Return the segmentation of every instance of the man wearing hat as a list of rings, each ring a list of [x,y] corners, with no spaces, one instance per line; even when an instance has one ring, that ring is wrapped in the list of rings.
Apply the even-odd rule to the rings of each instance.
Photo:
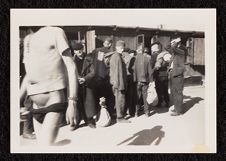
[[[106,104],[111,115],[114,113],[114,94],[112,93],[112,89],[111,87],[109,74],[110,66],[110,59],[113,53],[112,50],[112,41],[110,38],[106,38],[103,44],[103,47],[95,49],[92,53],[94,55],[94,59],[95,77],[95,90],[96,102],[98,106],[99,100],[101,97],[105,97],[106,99]]]
[[[126,120],[125,117],[125,94],[127,86],[127,72],[126,65],[122,57],[123,51],[125,47],[125,42],[121,40],[120,40],[116,42],[116,50],[112,56],[110,60],[110,81],[115,98],[115,105],[117,118],[117,122],[120,123],[130,123],[130,121]]]
[[[83,44],[79,43],[72,44],[72,48],[74,53],[74,61],[77,67],[78,73],[79,78],[78,79],[79,84],[78,97],[78,106],[79,118],[77,126],[77,128],[80,122],[82,118],[90,128],[95,128],[95,122],[93,118],[97,113],[97,111],[95,99],[93,91],[94,84],[93,83],[94,78],[95,74],[93,62],[93,58],[90,54],[86,56],[86,53],[83,52]]]
[[[172,110],[171,116],[177,116],[181,114],[182,114],[183,95],[184,81],[184,75],[185,65],[184,65],[187,51],[185,46],[181,43],[181,37],[177,34],[172,37],[172,41],[170,43],[166,48],[172,55],[171,61],[169,69],[170,81],[170,85],[171,93],[174,104],[174,110]]]

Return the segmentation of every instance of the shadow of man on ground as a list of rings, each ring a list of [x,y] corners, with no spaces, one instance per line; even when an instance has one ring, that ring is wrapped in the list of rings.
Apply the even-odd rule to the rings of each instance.
[[[193,107],[194,107],[194,105],[199,103],[200,101],[205,100],[203,98],[199,97],[184,96],[184,99],[190,99],[186,101],[185,101],[182,106],[183,106],[183,112],[182,113],[184,114],[188,111]]]
[[[132,140],[134,140],[126,145],[150,145],[155,141],[154,145],[159,145],[162,139],[165,135],[165,132],[161,130],[162,128],[162,126],[156,126],[151,129],[145,129],[134,134],[134,135],[118,144],[116,145],[121,145]]]

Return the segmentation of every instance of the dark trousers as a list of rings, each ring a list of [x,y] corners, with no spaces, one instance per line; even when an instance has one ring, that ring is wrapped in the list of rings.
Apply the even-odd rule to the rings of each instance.
[[[133,76],[132,75],[128,75],[130,76],[127,76],[127,86],[126,97],[126,101],[125,114],[127,111],[127,109],[129,113],[132,117],[135,113],[135,109],[136,97],[136,84],[133,80]]]
[[[125,91],[122,91],[117,89],[113,89],[114,94],[115,98],[115,106],[117,117],[117,119],[120,119],[124,117],[125,115]]]
[[[112,90],[112,86],[111,86],[109,78],[102,79],[100,78],[96,78],[95,83],[94,96],[95,94],[96,100],[96,105],[97,107],[101,106],[99,104],[99,100],[101,97],[105,97],[106,99],[106,105],[111,116],[112,116],[113,113],[115,113],[114,107],[115,105],[115,98],[114,94]]]
[[[144,104],[144,112],[147,113],[149,112],[149,107],[147,101],[147,95],[148,83],[142,83],[138,82],[137,85],[137,92],[136,107],[136,112],[138,112],[138,109],[139,111],[141,104],[142,106],[142,100]]]
[[[93,94],[93,90],[92,89],[87,87],[84,85],[79,85],[78,98],[78,103],[77,108],[78,106],[79,117],[78,122],[79,122],[83,119],[86,123],[90,123],[88,122],[93,121],[93,115],[94,117],[97,113],[97,111],[95,101]]]
[[[175,112],[181,113],[183,109],[182,110],[183,98],[183,92],[184,84],[184,80],[183,76],[176,77],[172,77],[171,75],[170,80],[170,84],[171,94],[175,110],[177,111]]]
[[[76,118],[78,122],[78,125],[82,119],[83,120],[86,122],[87,122],[87,118],[85,114],[84,103],[84,99],[85,95],[83,86],[81,85],[79,85],[78,96],[77,109],[78,107],[79,118]]]
[[[33,121],[32,116],[29,116],[27,120],[23,122],[23,134],[32,134],[34,131],[33,125]]]
[[[158,96],[158,104],[161,104],[163,100],[164,100],[167,105],[169,105],[169,100],[168,85],[168,76],[159,76],[157,77],[156,78],[155,83],[156,87],[156,91]]]
[[[33,119],[32,115],[29,115],[29,116],[25,122],[24,120],[23,127],[23,133],[28,134],[32,134],[34,131],[33,123]],[[29,111],[32,107],[33,103],[31,99],[27,96],[26,96],[24,101],[22,105]]]

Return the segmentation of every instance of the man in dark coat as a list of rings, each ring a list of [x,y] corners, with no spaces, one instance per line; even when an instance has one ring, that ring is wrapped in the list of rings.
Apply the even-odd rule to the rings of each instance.
[[[116,44],[116,51],[112,56],[110,60],[110,83],[112,84],[112,88],[115,98],[115,106],[117,117],[117,122],[120,123],[130,123],[130,121],[126,120],[125,117],[125,94],[127,86],[127,72],[126,65],[122,57],[122,54],[125,47],[125,42],[121,40],[118,40]]]
[[[125,48],[122,54],[122,57],[126,65],[127,73],[127,85],[126,96],[126,100],[125,113],[131,115],[129,116],[134,116],[135,112],[135,104],[134,100],[135,90],[134,92],[135,87],[133,79],[133,69],[131,72],[131,66],[133,66],[134,62],[135,61],[133,56],[131,56],[129,52],[131,50],[127,48],[127,51]]]
[[[168,62],[164,61],[163,57],[165,52],[161,52],[161,43],[157,41],[151,45],[152,47],[152,54],[155,60],[154,65],[155,63],[154,79],[155,77],[156,92],[158,96],[158,104],[155,106],[159,107],[163,107],[162,106],[163,99],[165,102],[165,106],[168,107],[169,107],[169,101],[168,84],[168,73],[167,69],[168,65]]]
[[[184,79],[184,73],[185,67],[184,62],[185,64],[186,52],[187,52],[186,48],[181,42],[181,38],[179,35],[175,35],[177,36],[174,36],[170,44],[166,48],[172,55],[169,71],[170,79],[170,83],[171,93],[174,104],[174,110],[172,110],[171,116],[177,116],[181,114],[183,109],[182,110],[183,98]]]
[[[106,105],[111,115],[112,116],[114,112],[114,94],[113,94],[110,82],[109,72],[110,68],[110,59],[113,53],[112,50],[112,41],[110,38],[106,38],[103,44],[103,46],[104,47],[95,49],[92,53],[94,57],[95,78],[94,83],[95,81],[95,89],[96,103],[98,106],[99,102],[99,98],[104,97],[106,98]]]
[[[72,46],[72,50],[73,48],[75,54],[74,56],[74,60],[77,67],[79,77],[78,80],[79,84],[78,103],[78,108],[80,115],[80,120],[83,118],[86,123],[87,123],[89,127],[94,128],[95,128],[95,122],[93,118],[97,113],[97,108],[93,91],[93,86],[94,86],[93,82],[95,74],[93,63],[93,59],[92,54],[90,54],[86,56],[84,52],[83,51],[83,46],[81,43],[77,43],[73,45]]]
[[[142,102],[142,98],[143,96],[144,110],[145,116],[149,117],[149,106],[147,102],[147,92],[149,84],[149,83],[153,82],[153,68],[151,62],[151,56],[144,53],[144,48],[143,44],[142,44],[138,46],[137,50],[137,54],[136,59],[134,65],[134,82],[138,83],[137,84],[137,90],[136,109],[136,116],[138,116],[140,114],[138,113]]]

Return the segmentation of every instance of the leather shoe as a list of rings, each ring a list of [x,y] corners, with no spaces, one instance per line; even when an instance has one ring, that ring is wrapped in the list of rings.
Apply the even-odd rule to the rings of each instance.
[[[88,126],[93,129],[97,128],[96,127],[96,125],[91,123],[89,123]]]
[[[172,109],[171,112],[176,112],[176,110],[174,109]]]
[[[173,116],[177,116],[181,115],[181,114],[177,112],[174,112],[169,115]]]
[[[35,134],[31,134],[25,133],[22,135],[23,137],[24,138],[33,140],[36,139],[36,135]]]
[[[117,123],[130,123],[132,122],[124,118],[121,119],[117,119]]]
[[[150,116],[150,113],[145,113],[145,116],[148,117]]]

